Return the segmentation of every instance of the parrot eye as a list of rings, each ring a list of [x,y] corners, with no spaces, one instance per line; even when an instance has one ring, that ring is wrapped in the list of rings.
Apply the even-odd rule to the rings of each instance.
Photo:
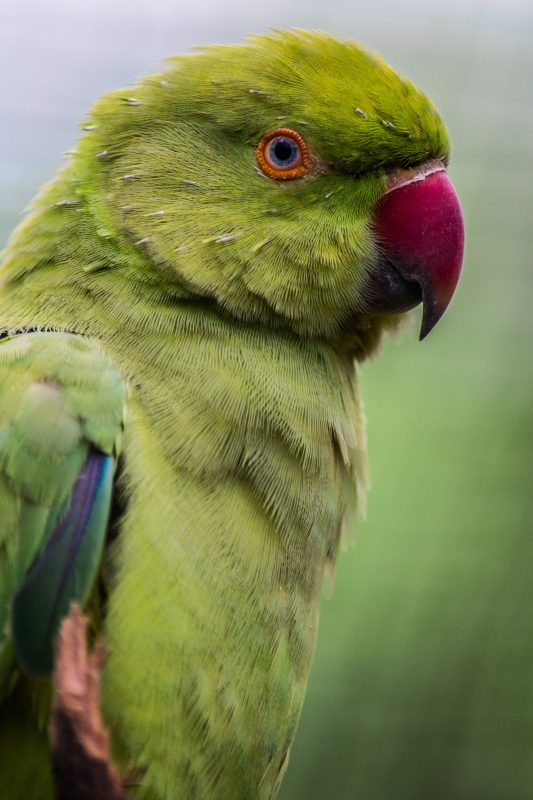
[[[290,129],[281,128],[273,131],[263,136],[257,147],[256,154],[258,162],[263,172],[270,177],[280,180],[290,180],[301,177],[309,172],[311,162],[307,144],[300,134]]]

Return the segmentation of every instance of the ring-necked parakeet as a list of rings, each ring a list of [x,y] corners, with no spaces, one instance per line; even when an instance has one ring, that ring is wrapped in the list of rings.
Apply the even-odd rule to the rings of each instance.
[[[171,58],[161,72],[98,101],[91,109],[77,148],[53,181],[43,189],[5,250],[0,278],[0,514],[0,797],[52,799],[47,733],[54,638],[73,598],[83,603],[107,653],[102,675],[102,714],[112,733],[115,764],[140,776],[130,796],[150,800],[265,800],[276,796],[298,722],[316,640],[320,595],[325,575],[334,571],[339,546],[353,535],[356,502],[367,482],[364,425],[355,366],[377,351],[383,332],[396,329],[403,313],[423,301],[422,337],[437,323],[454,291],[462,261],[463,231],[460,205],[446,173],[450,139],[437,110],[425,95],[358,43],[299,31],[256,36],[239,46],[205,48],[196,54]]]

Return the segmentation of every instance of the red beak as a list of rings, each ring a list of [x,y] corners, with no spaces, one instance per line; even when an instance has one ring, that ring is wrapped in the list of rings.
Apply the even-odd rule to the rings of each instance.
[[[378,204],[375,216],[375,229],[383,261],[370,289],[370,310],[379,313],[393,313],[414,307],[422,300],[424,307],[420,338],[424,338],[436,324],[449,304],[459,279],[464,249],[464,224],[459,199],[441,161],[432,160],[412,170],[399,170],[389,176],[389,189]]]

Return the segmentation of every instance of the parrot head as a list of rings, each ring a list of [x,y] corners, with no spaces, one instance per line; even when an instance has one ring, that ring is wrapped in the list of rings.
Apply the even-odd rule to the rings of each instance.
[[[360,359],[372,352],[384,330],[396,327],[402,314],[422,302],[424,306],[421,339],[432,329],[448,305],[457,283],[462,260],[464,234],[460,205],[446,171],[450,149],[448,133],[433,103],[407,79],[399,76],[379,57],[352,40],[340,41],[322,33],[273,31],[236,46],[210,46],[195,54],[171,58],[161,73],[147,77],[129,91],[114,92],[98,101],[91,111],[80,147],[80,171],[85,163],[95,216],[137,251],[174,296],[212,305],[239,320],[292,329],[300,335],[346,341]]]

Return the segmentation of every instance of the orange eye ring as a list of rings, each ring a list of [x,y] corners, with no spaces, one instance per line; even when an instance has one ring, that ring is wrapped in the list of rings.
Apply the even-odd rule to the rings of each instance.
[[[307,144],[301,135],[292,129],[284,128],[279,128],[263,136],[258,145],[256,151],[257,160],[263,172],[269,177],[279,180],[291,180],[302,177],[309,172],[311,161]]]

